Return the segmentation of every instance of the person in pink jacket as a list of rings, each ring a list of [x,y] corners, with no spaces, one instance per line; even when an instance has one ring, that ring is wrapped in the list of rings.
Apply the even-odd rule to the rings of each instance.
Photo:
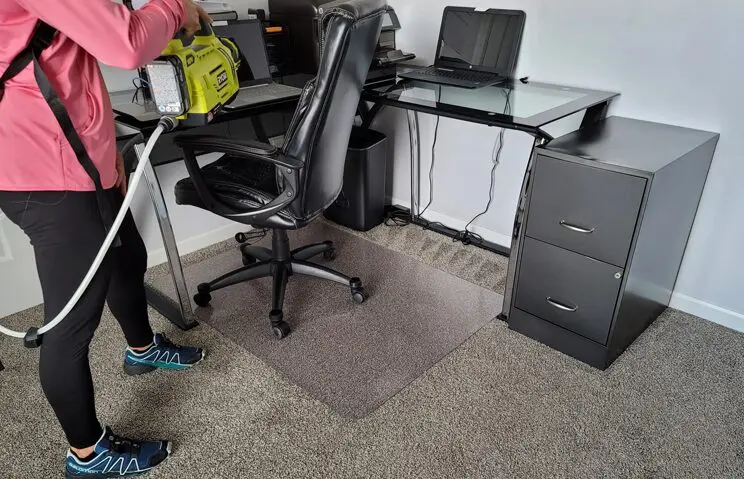
[[[135,69],[156,58],[180,29],[191,35],[198,30],[200,17],[209,18],[192,0],[152,0],[135,12],[108,0],[2,0],[0,10],[0,210],[26,233],[33,246],[44,298],[45,322],[53,318],[62,310],[85,275],[105,237],[108,225],[101,205],[107,201],[114,214],[122,202],[126,181],[122,158],[117,154],[112,107],[98,62],[124,69]],[[100,321],[105,302],[121,326],[128,344],[124,354],[124,370],[132,376],[159,369],[185,369],[198,363],[204,356],[202,349],[178,346],[150,328],[144,285],[147,252],[130,213],[123,225],[118,239],[81,301],[59,326],[43,336],[40,352],[40,379],[44,392],[62,426],[70,446],[65,465],[67,478],[112,477],[140,474],[160,464],[171,453],[168,441],[142,442],[121,438],[98,422],[88,356],[90,343]],[[39,77],[45,77],[72,124],[68,129],[52,109],[48,93]],[[52,37],[50,42],[39,41],[46,36]]]

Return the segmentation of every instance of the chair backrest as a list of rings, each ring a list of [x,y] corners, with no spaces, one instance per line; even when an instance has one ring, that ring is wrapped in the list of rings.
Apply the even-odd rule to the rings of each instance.
[[[346,155],[352,129],[363,87],[369,71],[382,26],[383,16],[387,9],[387,0],[348,0],[329,9],[322,18],[323,35],[321,60],[318,77],[307,85],[286,136],[283,152],[287,155],[302,161],[305,165],[301,173],[301,183],[297,200],[289,208],[295,217],[305,219],[319,215],[335,201],[342,189]]]

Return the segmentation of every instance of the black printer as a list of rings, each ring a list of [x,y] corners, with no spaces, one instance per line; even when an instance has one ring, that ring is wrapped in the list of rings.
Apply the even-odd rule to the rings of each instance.
[[[335,6],[344,3],[346,0],[269,0],[269,11],[272,24],[285,26],[290,32],[292,62],[294,73],[316,74],[319,68],[320,52],[321,19],[324,13]],[[388,68],[396,63],[416,58],[414,54],[406,54],[397,50],[395,43],[395,32],[400,29],[400,23],[393,9],[390,9],[383,23],[383,29],[371,70]]]

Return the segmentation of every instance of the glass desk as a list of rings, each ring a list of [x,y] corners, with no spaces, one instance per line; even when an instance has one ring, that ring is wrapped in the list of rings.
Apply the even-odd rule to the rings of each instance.
[[[381,107],[389,106],[482,124],[527,132],[548,140],[553,139],[540,128],[563,118],[584,111],[593,111],[600,114],[618,93],[614,93],[532,82],[524,83],[518,81],[501,86],[495,86],[472,90],[429,83],[404,80],[390,82],[366,88],[362,96],[365,101],[375,104],[365,119],[369,122]],[[589,120],[593,122],[599,118],[595,117]]]
[[[505,295],[504,312],[508,310],[518,254],[518,238],[521,230],[528,183],[535,162],[535,148],[547,144],[553,139],[542,127],[569,116],[584,112],[581,130],[605,118],[611,101],[620,94],[610,92],[533,82],[514,81],[500,85],[471,90],[455,87],[395,78],[366,87],[361,98],[373,107],[364,105],[360,107],[364,127],[370,127],[377,113],[385,106],[407,110],[411,150],[411,208],[395,207],[406,212],[410,222],[457,239],[461,232],[438,223],[431,223],[421,218],[421,175],[419,119],[418,114],[423,113],[501,128],[526,132],[535,138],[520,190],[510,248],[486,241],[471,242],[476,246],[510,257]]]

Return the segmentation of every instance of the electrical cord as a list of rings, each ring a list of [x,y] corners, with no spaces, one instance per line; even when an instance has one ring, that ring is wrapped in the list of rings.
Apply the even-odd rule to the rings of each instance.
[[[489,198],[487,204],[484,210],[473,218],[465,227],[465,233],[474,234],[469,231],[469,227],[478,219],[488,213],[492,204],[494,198],[495,180],[495,174],[500,162],[501,151],[503,151],[505,130],[503,128],[499,134],[493,148],[492,157],[493,166],[492,166],[490,174],[491,182],[490,181]]]
[[[429,202],[419,215],[419,221],[427,221],[420,217],[430,208],[433,201],[434,181],[433,174],[436,158],[436,147],[441,116],[437,116],[433,143],[432,148],[432,158],[429,173]],[[392,227],[403,227],[410,224],[410,213],[403,211],[391,211],[385,219],[385,225]],[[426,223],[430,225],[434,223]]]
[[[135,88],[134,94],[131,102],[136,104],[147,103],[146,95],[146,91],[149,86],[148,82],[138,77],[132,79],[132,83]],[[142,103],[140,103],[139,97],[141,91],[142,95]],[[137,85],[137,81],[139,81],[139,85]],[[144,85],[148,85],[147,87]]]
[[[464,230],[460,234],[456,240],[462,241],[465,244],[481,243],[484,241],[481,236],[469,230],[472,224],[480,218],[489,212],[494,199],[495,190],[496,170],[500,164],[502,151],[504,146],[504,138],[506,129],[502,128],[494,143],[492,151],[492,161],[493,165],[490,174],[491,175],[488,201],[485,209],[468,222]],[[506,94],[506,98],[504,114],[511,115],[511,106],[510,101],[512,90],[509,90]]]
[[[410,224],[410,213],[400,210],[396,210],[388,213],[385,219],[384,224],[389,227],[402,227],[406,226]]]
[[[434,196],[434,180],[433,175],[436,159],[436,147],[438,140],[438,135],[441,117],[437,115],[434,137],[431,153],[431,162],[429,170],[429,202],[419,215],[422,216],[429,208],[432,204]],[[442,86],[440,84],[437,99],[437,105],[441,100]]]
[[[491,158],[493,165],[490,172],[491,176],[488,202],[485,209],[468,222],[464,230],[458,231],[439,222],[430,222],[421,217],[417,218],[422,229],[431,230],[435,228],[446,230],[452,236],[453,242],[460,242],[466,245],[482,245],[485,241],[482,236],[469,230],[470,226],[489,211],[494,199],[496,171],[500,163],[504,146],[505,128],[502,128],[493,145]],[[422,216],[429,208],[433,202],[434,192],[433,172],[436,160],[436,147],[438,140],[438,134],[441,117],[437,116],[432,151],[432,159],[429,172],[430,194],[429,202],[418,216]],[[402,227],[410,224],[410,213],[403,211],[393,211],[387,214],[384,225],[394,227]],[[504,114],[511,115],[511,89],[506,94]],[[438,94],[441,95],[441,86]]]
[[[441,117],[437,116],[433,142],[432,149],[431,162],[429,170],[429,199],[428,203],[422,211],[421,210],[420,216],[422,216],[429,208],[432,205],[434,196],[434,180],[433,175],[436,159],[436,147],[438,138],[438,134]]]

